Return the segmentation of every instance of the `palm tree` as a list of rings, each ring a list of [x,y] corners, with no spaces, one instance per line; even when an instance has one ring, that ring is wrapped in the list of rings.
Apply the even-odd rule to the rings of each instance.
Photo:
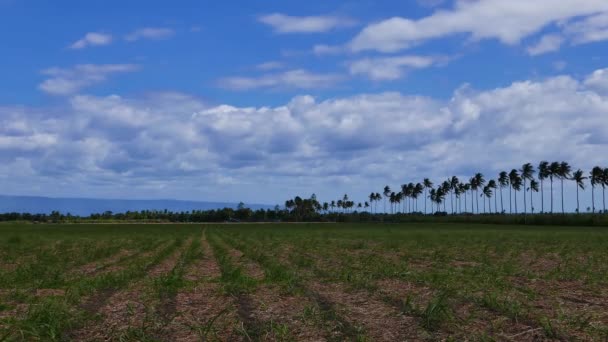
[[[489,210],[491,213],[490,197],[491,199],[492,193],[492,188],[488,185],[486,185],[483,189],[482,195],[484,196],[484,215],[486,212],[486,205],[485,207],[486,197],[488,200],[488,204]]]
[[[383,191],[384,197],[384,213],[386,213],[386,203],[387,197],[388,199],[391,193],[391,190],[389,186],[388,185],[384,187],[384,193]]]
[[[415,212],[418,212],[418,207],[417,209],[418,201],[418,197],[423,193],[424,185],[420,184],[422,183],[417,183],[414,187],[413,192],[413,196],[415,200]]]
[[[533,178],[530,182],[530,188],[529,186],[530,194],[530,198],[531,212],[534,213],[533,197],[532,194],[534,192],[538,192],[539,190],[539,183],[534,179]]]
[[[453,199],[453,195],[455,192],[457,188],[459,183],[459,179],[455,176],[454,176],[449,179],[450,184],[451,200],[452,210],[452,214],[456,213],[455,212]]]
[[[471,209],[472,207],[471,213],[473,214],[475,213],[474,206],[473,197],[474,193],[478,186],[477,182],[474,176],[469,181],[469,183],[471,191]]]
[[[608,186],[608,168],[603,169],[603,170],[601,178],[602,182],[603,200],[603,208],[604,214],[607,214],[606,210],[605,191],[605,187]]]
[[[590,174],[590,181],[592,188],[592,212],[595,213],[595,207],[594,190],[596,185],[600,185],[605,186],[602,184],[603,178],[603,169],[598,166],[594,166]]]
[[[369,198],[369,202],[373,204],[373,203],[375,200],[375,195],[372,191],[368,197]],[[373,212],[373,207],[372,210]]]
[[[477,189],[478,189],[484,186],[485,184],[485,179],[482,173],[476,173],[474,177],[475,178],[476,188],[476,195],[478,195]],[[479,196],[476,196],[476,204],[478,213],[479,213],[479,209],[477,197]]]
[[[546,161],[542,161],[539,163],[538,170],[538,176],[540,181],[541,199],[541,213],[544,213],[544,197],[543,180],[549,177],[550,174],[549,169],[549,163]]]
[[[549,170],[548,175],[550,179],[551,185],[551,212],[553,215],[553,178],[555,177],[559,177],[560,171],[560,163],[558,162],[552,162],[549,167]]]
[[[427,208],[426,206],[427,202],[426,197],[427,199],[427,191],[433,187],[433,183],[427,178],[426,177],[423,181],[423,184],[425,193],[424,198],[425,196],[425,214],[427,214]]]
[[[527,163],[523,165],[520,171],[521,173],[521,177],[523,181],[523,185],[524,191],[525,192],[526,186],[526,181],[528,180],[532,180],[535,172],[534,168],[531,163]],[[525,194],[524,192],[524,215],[526,215],[526,207],[527,207]]]
[[[450,192],[451,186],[449,181],[444,181],[441,186],[443,196],[445,196]],[[443,202],[444,212],[446,212],[447,214],[446,204],[444,200]]]
[[[565,214],[564,203],[564,180],[570,178],[571,174],[571,167],[567,162],[563,161],[560,164],[558,176],[561,182],[561,198],[562,214]]]
[[[574,180],[576,184],[577,196],[577,208],[576,210],[577,214],[580,214],[579,195],[579,188],[583,190],[585,189],[585,187],[584,180],[588,178],[584,176],[584,172],[582,170],[578,169],[578,170],[574,172],[572,176],[572,180]]]
[[[503,171],[499,174],[498,182],[500,186],[501,198],[501,212],[504,213],[504,208],[502,190],[503,188],[509,186],[509,178],[507,172]]]
[[[389,196],[389,200],[391,207],[391,213],[392,215],[393,211],[394,204],[396,200],[396,194],[395,192],[391,192]]]
[[[517,208],[517,193],[521,188],[521,179],[516,169],[512,169],[510,173],[509,174],[509,179],[511,186],[512,189],[516,191],[515,194],[514,199],[515,207],[515,211],[516,215],[518,211]],[[510,193],[510,199],[511,197],[511,191]]]
[[[442,202],[444,205],[444,213],[445,211],[445,200],[444,202],[445,196],[445,192],[443,188],[444,187],[439,186],[436,191],[435,197],[435,201],[437,204],[437,206],[439,209]]]
[[[497,182],[493,179],[488,182],[488,188],[489,186],[491,190],[492,188],[492,193],[494,193],[494,190],[497,189]],[[498,213],[497,206],[497,200],[496,196],[494,196],[495,202],[495,212]]]
[[[463,196],[465,201],[465,212],[466,210],[467,206],[466,197],[467,199],[466,194],[471,188],[470,184],[468,183],[461,183]]]
[[[434,212],[434,204],[436,200],[436,190],[433,188],[431,188],[429,192],[429,197],[431,204],[431,211]]]

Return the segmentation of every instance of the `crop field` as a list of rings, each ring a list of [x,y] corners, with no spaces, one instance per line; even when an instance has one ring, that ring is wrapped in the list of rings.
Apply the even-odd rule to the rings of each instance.
[[[598,228],[431,224],[349,224],[121,225],[42,225],[0,224],[0,340],[119,341],[309,341],[313,340],[396,341],[473,340],[487,341],[570,340],[608,340],[608,230]]]

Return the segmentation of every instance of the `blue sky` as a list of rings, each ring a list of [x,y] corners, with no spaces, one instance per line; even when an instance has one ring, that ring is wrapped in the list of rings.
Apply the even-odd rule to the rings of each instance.
[[[289,195],[315,193],[329,200],[345,192],[359,198],[387,183],[394,186],[426,176],[442,179],[453,174],[464,178],[478,169],[490,177],[501,170],[544,159],[568,160],[576,167],[586,168],[606,162],[601,156],[608,141],[608,3],[599,0],[527,1],[522,0],[314,1],[214,2],[180,1],[178,5],[163,1],[64,1],[56,2],[0,0],[1,80],[0,107],[0,192],[11,194],[127,198],[165,198],[282,203]]]

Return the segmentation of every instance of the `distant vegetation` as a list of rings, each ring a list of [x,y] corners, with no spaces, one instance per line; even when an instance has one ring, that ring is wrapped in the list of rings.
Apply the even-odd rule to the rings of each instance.
[[[104,212],[84,217],[61,213],[56,211],[49,214],[11,213],[0,214],[0,221],[21,221],[47,223],[108,222],[257,222],[443,222],[512,224],[608,226],[608,217],[606,207],[605,190],[608,185],[608,168],[595,167],[587,174],[579,169],[574,171],[568,162],[553,162],[541,161],[536,169],[530,162],[517,169],[499,172],[496,178],[487,180],[483,174],[477,173],[465,182],[454,176],[436,185],[428,178],[419,183],[405,183],[394,192],[388,184],[380,192],[371,192],[365,201],[352,201],[346,193],[341,199],[321,203],[314,194],[309,199],[298,196],[286,201],[283,207],[253,210],[240,203],[236,209],[200,210],[176,212],[167,210],[130,211],[123,213]],[[567,213],[564,207],[564,182],[573,182],[576,186],[576,208],[574,213]],[[579,197],[587,187],[591,188],[592,206],[581,211]],[[561,189],[559,206],[555,204],[554,183],[558,183]],[[598,205],[601,187],[601,210]],[[518,203],[518,197],[523,199],[523,203]],[[535,206],[540,201],[540,210]]]

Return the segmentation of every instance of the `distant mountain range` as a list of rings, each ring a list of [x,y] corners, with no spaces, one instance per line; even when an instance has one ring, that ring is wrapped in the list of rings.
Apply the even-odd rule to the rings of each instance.
[[[128,200],[106,199],[72,198],[58,198],[27,196],[6,196],[0,195],[0,213],[16,212],[21,213],[44,214],[49,214],[53,211],[58,211],[64,214],[68,213],[79,216],[87,216],[94,213],[102,213],[108,211],[119,213],[130,211],[155,210],[167,210],[175,212],[198,210],[206,210],[226,208],[236,208],[238,203],[211,202],[195,201],[167,200]],[[275,208],[273,205],[253,204],[245,204],[245,206],[254,210]]]

